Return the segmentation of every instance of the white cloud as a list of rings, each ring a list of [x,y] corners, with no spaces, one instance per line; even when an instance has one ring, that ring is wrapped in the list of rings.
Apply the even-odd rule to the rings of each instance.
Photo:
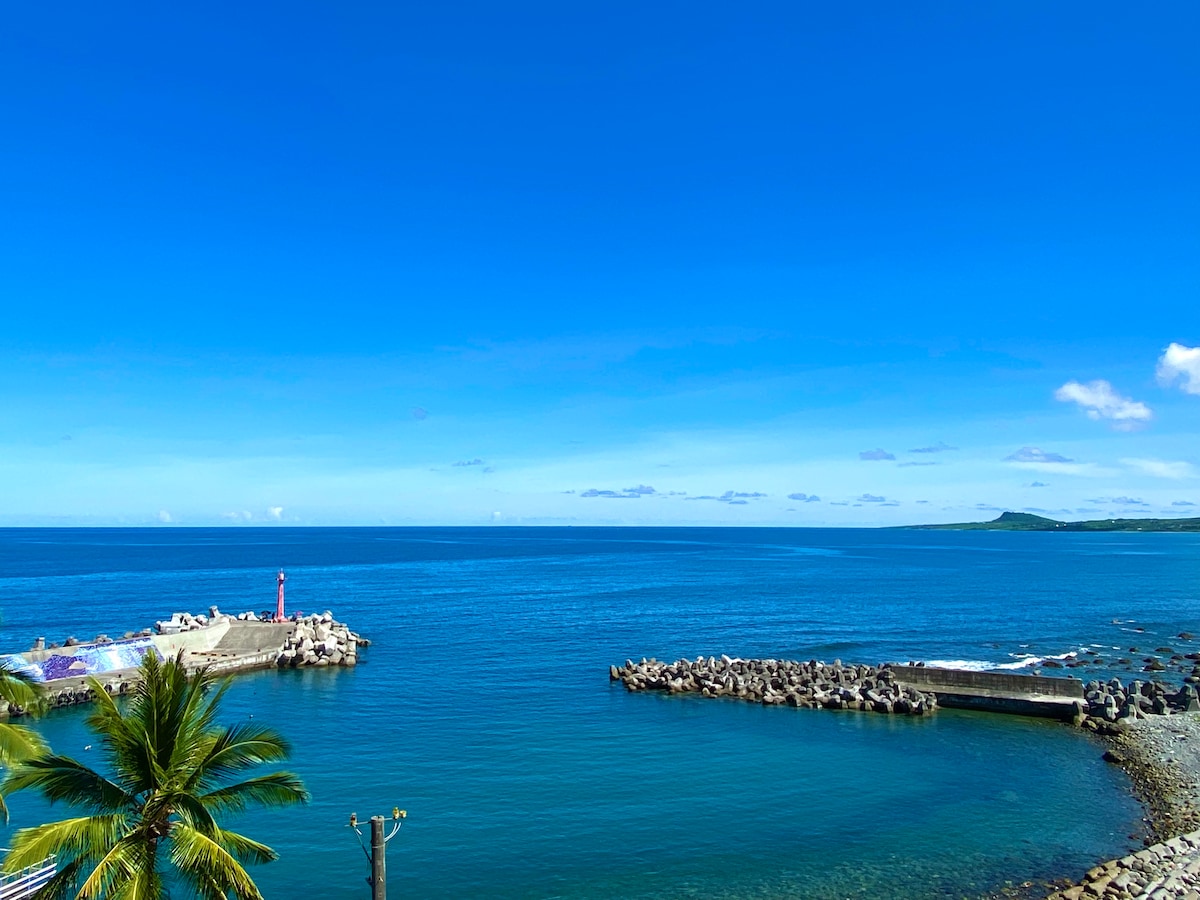
[[[1174,383],[1178,379],[1182,379],[1181,390],[1191,394],[1200,394],[1200,347],[1190,348],[1172,341],[1158,361],[1157,374],[1160,383],[1167,385]]]
[[[1119,395],[1108,381],[1096,380],[1085,384],[1070,380],[1054,393],[1056,400],[1076,403],[1085,410],[1089,418],[1098,421],[1104,419],[1112,421],[1116,430],[1133,430],[1139,423],[1149,421],[1153,415],[1149,407],[1142,403]]]
[[[1129,458],[1124,458],[1119,461],[1124,465],[1138,470],[1151,476],[1176,480],[1196,477],[1196,471],[1192,464],[1185,461],[1167,461],[1155,459]]]
[[[1017,468],[1041,472],[1089,477],[1103,477],[1119,474],[1119,470],[1109,467],[1104,467],[1091,463],[1081,463],[1057,453],[1044,451],[1038,447],[1024,446],[1002,460]]]
[[[282,519],[283,507],[279,506],[272,506],[267,509],[268,518],[275,521],[281,521]]]
[[[157,518],[160,523],[168,524],[174,522],[171,513],[167,510],[163,509],[158,512]]]
[[[1043,451],[1038,447],[1025,446],[1006,457],[1005,461],[1024,463],[1061,464],[1071,463],[1075,461],[1057,453]]]

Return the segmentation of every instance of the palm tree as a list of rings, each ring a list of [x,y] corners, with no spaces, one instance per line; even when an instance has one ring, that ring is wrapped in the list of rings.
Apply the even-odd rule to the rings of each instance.
[[[279,762],[289,756],[289,744],[273,730],[250,723],[225,728],[215,723],[219,703],[230,682],[203,670],[189,678],[181,655],[164,663],[150,652],[141,664],[140,679],[123,708],[95,681],[96,704],[88,719],[111,774],[101,774],[69,757],[45,753],[16,765],[3,785],[9,791],[34,788],[51,802],[62,801],[82,809],[84,815],[17,831],[4,867],[13,871],[56,853],[60,871],[38,897],[119,900],[156,900],[166,896],[168,881],[180,881],[205,900],[263,900],[242,863],[271,861],[278,855],[267,845],[219,826],[217,816],[256,805],[281,806],[307,801],[308,795],[298,776],[283,771],[229,783],[258,764]]]
[[[42,705],[42,699],[35,684],[28,675],[4,663],[0,663],[0,702],[29,713],[38,713]],[[38,734],[29,728],[4,721],[0,726],[0,766],[10,767],[16,762],[44,753],[47,748]],[[0,813],[7,822],[8,812],[2,795],[0,795]]]

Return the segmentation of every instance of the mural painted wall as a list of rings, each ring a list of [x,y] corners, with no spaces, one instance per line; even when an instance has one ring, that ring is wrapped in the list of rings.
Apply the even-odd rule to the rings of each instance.
[[[11,670],[24,672],[39,682],[49,681],[63,678],[100,675],[118,670],[138,667],[147,652],[153,652],[161,658],[152,638],[144,637],[96,646],[78,647],[71,654],[51,655],[39,663],[29,661],[19,654],[0,655],[0,665]]]

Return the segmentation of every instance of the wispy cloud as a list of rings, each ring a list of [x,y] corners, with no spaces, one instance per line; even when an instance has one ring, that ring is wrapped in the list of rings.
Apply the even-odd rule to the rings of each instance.
[[[1175,507],[1192,507],[1196,505],[1196,504],[1190,501],[1182,500],[1176,500],[1178,501],[1173,501],[1171,505]]]
[[[1143,473],[1155,477],[1178,480],[1196,477],[1196,468],[1186,461],[1168,461],[1144,458],[1122,458],[1120,463]]]
[[[642,483],[632,487],[621,490],[611,490],[591,489],[580,492],[579,496],[585,498],[630,499],[636,499],[646,496],[659,494],[654,487]],[[565,493],[575,493],[571,491]]]
[[[887,461],[894,460],[896,456],[881,448],[877,448],[872,450],[861,451],[858,459],[868,461]]]
[[[1071,380],[1055,391],[1054,397],[1061,402],[1074,402],[1086,411],[1087,416],[1093,420],[1110,420],[1113,428],[1119,430],[1133,430],[1153,417],[1152,411],[1145,404],[1119,395],[1108,381],[1097,380],[1084,384]]]
[[[875,503],[882,503],[886,502],[887,498],[883,496],[874,495],[867,493],[865,493],[854,499],[860,502]]]
[[[1177,380],[1182,380],[1181,389],[1190,394],[1200,394],[1200,347],[1189,347],[1173,342],[1166,349],[1158,361],[1157,372],[1158,380],[1164,385],[1171,385]]]
[[[919,467],[936,466],[940,463],[933,461],[906,461],[897,464],[897,468],[912,467]]]
[[[1074,462],[1074,460],[1057,453],[1047,452],[1037,447],[1025,446],[1004,458],[1004,461],[1023,463],[1061,464]]]
[[[1086,502],[1097,504],[1104,504],[1122,506],[1135,506],[1146,507],[1151,505],[1140,498],[1124,496],[1089,498]]]
[[[793,493],[786,495],[788,499],[807,503],[816,502],[820,502],[820,497],[817,495],[811,495],[804,493]]]
[[[932,453],[938,453],[957,450],[958,448],[940,441],[936,444],[924,447],[910,449],[908,452],[913,453],[927,454]]]
[[[456,461],[452,463],[452,467],[465,467],[482,466],[485,464],[484,460],[477,458],[472,459]]]
[[[414,407],[409,411],[414,419],[420,421],[426,419],[428,415],[427,410],[421,407]]]
[[[1033,488],[1041,488],[1048,487],[1048,484],[1038,481],[1033,481],[1026,487]]]
[[[727,491],[720,495],[699,495],[686,497],[687,500],[704,500],[715,501],[733,505],[747,505],[750,499],[762,498],[769,496],[765,493],[759,492],[743,492]]]

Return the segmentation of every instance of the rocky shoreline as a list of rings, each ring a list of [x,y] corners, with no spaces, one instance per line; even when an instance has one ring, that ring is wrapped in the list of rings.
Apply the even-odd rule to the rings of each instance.
[[[1146,809],[1146,849],[1093,867],[1077,881],[1055,886],[1047,900],[1088,900],[1092,898],[1168,900],[1172,898],[1200,898],[1200,713],[1189,712],[1177,715],[1154,716],[1127,723],[1125,727],[1103,738],[1108,746],[1103,756],[1129,774],[1135,795]]]
[[[1104,758],[1127,772],[1135,795],[1145,810],[1145,849],[1095,866],[1075,882],[1064,879],[1054,883],[1025,882],[989,896],[996,898],[1045,898],[1049,900],[1200,899],[1200,690],[1200,664],[1187,656],[1191,669],[1181,685],[1149,680],[1094,680],[1083,686],[1083,696],[1067,708],[1074,725],[1092,734],[1104,747]],[[911,715],[933,714],[939,706],[935,691],[919,691],[903,683],[905,667],[886,664],[878,666],[765,659],[745,660],[724,655],[665,663],[651,658],[609,667],[609,677],[631,692],[654,691],[813,709],[840,709]]]

